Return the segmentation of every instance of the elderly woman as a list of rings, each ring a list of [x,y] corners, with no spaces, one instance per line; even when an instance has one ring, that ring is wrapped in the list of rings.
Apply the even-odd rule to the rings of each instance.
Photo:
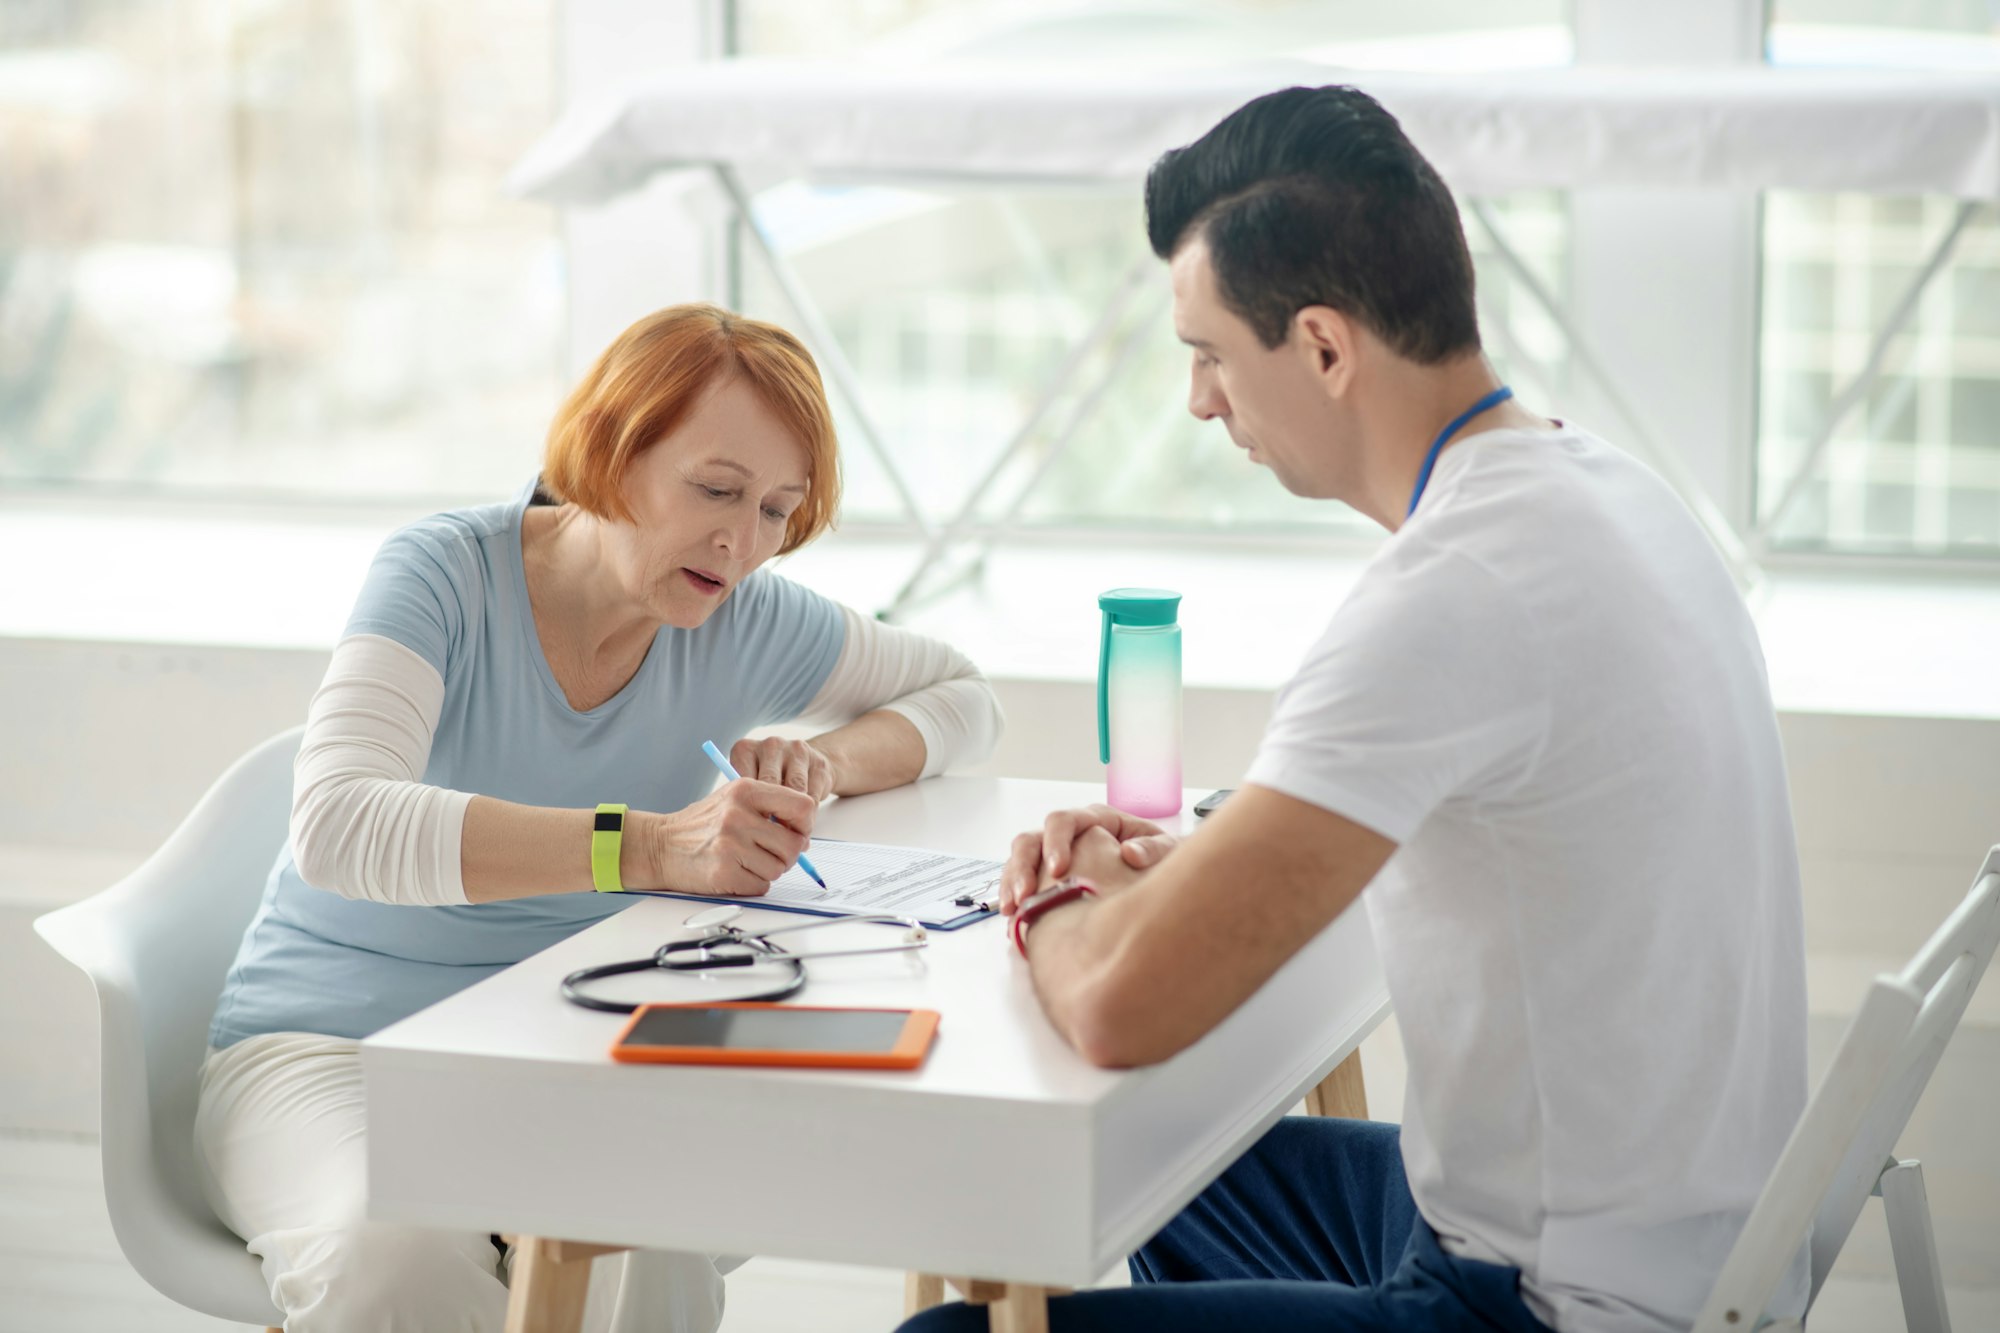
[[[402,528],[381,547],[310,712],[296,767],[291,834],[229,974],[214,1017],[195,1130],[206,1191],[219,1216],[249,1243],[291,1330],[500,1329],[504,1321],[503,1252],[490,1235],[400,1228],[364,1220],[365,1139],[358,1040],[615,912],[632,900],[596,892],[590,851],[597,805],[627,804],[616,877],[624,888],[757,895],[799,857],[821,799],[904,784],[988,753],[1002,723],[990,688],[968,660],[940,643],[881,624],[760,568],[827,529],[839,499],[834,429],[812,358],[782,329],[693,304],[641,319],[603,354],[555,417],[540,478],[511,502],[446,512]],[[722,1314],[721,1274],[711,1256],[636,1252],[596,1263],[586,1320],[595,1330],[713,1330]],[[720,786],[699,746],[708,737],[734,739],[731,757],[745,780]],[[754,728],[796,720],[831,727],[806,741],[738,739]]]

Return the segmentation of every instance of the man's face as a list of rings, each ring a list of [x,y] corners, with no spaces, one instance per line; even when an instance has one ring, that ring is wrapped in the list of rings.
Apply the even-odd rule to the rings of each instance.
[[[1265,464],[1292,493],[1315,498],[1336,498],[1335,455],[1339,422],[1321,379],[1312,372],[1312,358],[1299,345],[1296,333],[1275,349],[1265,348],[1249,325],[1223,304],[1206,241],[1197,236],[1175,253],[1170,266],[1176,334],[1193,349],[1189,409],[1200,420],[1220,420],[1234,443],[1247,451],[1251,461]]]

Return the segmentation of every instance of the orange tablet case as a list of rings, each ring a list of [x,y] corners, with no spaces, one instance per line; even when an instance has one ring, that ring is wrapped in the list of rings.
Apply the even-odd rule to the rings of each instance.
[[[645,1005],[636,1010],[614,1041],[610,1053],[613,1061],[633,1063],[881,1069],[912,1069],[922,1063],[942,1017],[937,1011],[922,1009],[907,1010],[825,1006],[801,1006],[767,1002],[726,1002],[713,1004]],[[889,1051],[797,1051],[717,1047],[625,1046],[625,1040],[649,1010],[678,1008],[894,1013],[906,1014],[906,1022],[894,1046]]]

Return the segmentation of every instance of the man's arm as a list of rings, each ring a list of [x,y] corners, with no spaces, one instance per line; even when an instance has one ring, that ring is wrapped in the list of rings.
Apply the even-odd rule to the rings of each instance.
[[[1141,1065],[1166,1060],[1212,1030],[1357,897],[1397,848],[1388,838],[1328,810],[1252,784],[1243,788],[1156,868],[1140,873],[1121,862],[1115,839],[1102,828],[1091,828],[1076,843],[1072,873],[1099,884],[1107,896],[1053,911],[1032,924],[1028,935],[1031,975],[1044,1008],[1062,1035],[1090,1061],[1105,1068]]]

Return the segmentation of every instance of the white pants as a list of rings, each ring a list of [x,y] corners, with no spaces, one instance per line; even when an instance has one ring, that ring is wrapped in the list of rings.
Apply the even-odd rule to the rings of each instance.
[[[512,1249],[503,1257],[486,1232],[452,1232],[372,1222],[364,1217],[366,1133],[358,1042],[319,1035],[284,1033],[256,1036],[210,1054],[203,1066],[195,1136],[204,1193],[217,1214],[260,1259],[269,1290],[291,1333],[502,1333]],[[593,1261],[584,1326],[588,1333],[715,1333],[725,1302],[722,1275],[743,1261],[683,1253],[634,1250]]]

